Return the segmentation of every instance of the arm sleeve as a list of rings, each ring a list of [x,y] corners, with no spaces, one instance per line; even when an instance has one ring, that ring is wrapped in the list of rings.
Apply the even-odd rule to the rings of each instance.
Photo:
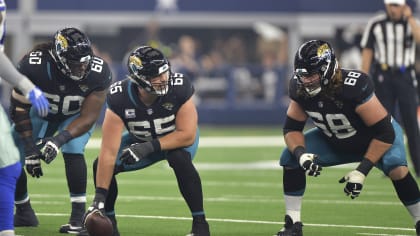
[[[3,52],[0,52],[0,77],[1,77],[7,81],[14,87],[16,87],[26,96],[35,86],[28,78],[17,71],[11,62]]]

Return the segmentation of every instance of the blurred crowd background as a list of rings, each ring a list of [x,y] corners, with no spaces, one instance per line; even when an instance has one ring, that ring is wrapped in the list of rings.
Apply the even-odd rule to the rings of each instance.
[[[369,18],[384,8],[383,0],[359,0],[347,1],[325,0],[220,0],[205,1],[195,0],[85,0],[60,1],[53,0],[6,0],[8,16],[7,23],[6,53],[16,62],[36,43],[50,39],[57,29],[67,26],[75,26],[87,33],[94,45],[95,53],[106,59],[112,67],[115,81],[126,78],[126,57],[128,52],[139,45],[148,45],[160,48],[171,61],[172,71],[184,73],[193,81],[196,91],[195,99],[198,107],[200,124],[249,124],[262,125],[281,124],[284,118],[287,104],[287,82],[291,78],[294,52],[303,41],[310,39],[320,39],[329,40],[335,49],[342,67],[353,68],[360,68],[360,54],[359,41]],[[6,108],[9,102],[10,88],[6,83],[2,83],[0,101]],[[407,0],[416,17],[418,5],[416,0]]]

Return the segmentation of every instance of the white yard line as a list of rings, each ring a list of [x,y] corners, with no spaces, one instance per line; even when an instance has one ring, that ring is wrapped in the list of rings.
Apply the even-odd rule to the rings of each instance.
[[[280,148],[285,146],[285,144],[282,136],[235,136],[229,137],[221,136],[219,137],[200,137],[199,147],[227,147],[225,148],[232,147],[278,147]],[[87,148],[99,148],[101,143],[101,138],[93,138],[88,141]]]
[[[349,225],[327,224],[317,224],[309,223],[305,222],[305,226],[317,227],[338,228],[350,228],[367,229],[390,230],[407,231],[414,232],[414,228],[407,228],[391,227],[379,226],[357,225]],[[208,221],[213,222],[222,222],[235,223],[270,224],[282,226],[284,222],[271,221],[249,220],[234,219],[212,218],[207,218]],[[185,217],[163,216],[139,215],[119,215],[118,213],[117,218],[135,218],[165,220],[176,220],[191,221],[191,217]],[[37,215],[42,216],[56,217],[57,216],[68,216],[68,214],[58,213],[41,213],[37,212]],[[376,235],[374,234],[363,234],[366,235]],[[380,234],[375,234],[378,235]]]

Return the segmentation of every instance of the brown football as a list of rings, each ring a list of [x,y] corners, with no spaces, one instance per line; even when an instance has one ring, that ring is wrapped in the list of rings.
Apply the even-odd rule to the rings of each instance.
[[[94,212],[86,218],[85,223],[86,230],[87,230],[90,236],[112,236],[113,232],[113,228],[111,220],[108,217],[104,216],[99,212]]]

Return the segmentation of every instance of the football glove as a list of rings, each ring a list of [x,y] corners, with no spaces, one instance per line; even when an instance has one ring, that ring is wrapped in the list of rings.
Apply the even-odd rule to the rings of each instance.
[[[322,169],[322,167],[314,162],[318,157],[318,155],[310,153],[303,153],[298,158],[300,166],[304,169],[309,176],[313,176],[316,177],[321,174],[320,173]]]
[[[98,212],[102,215],[105,216],[105,204],[107,192],[107,190],[102,188],[97,188],[96,191],[95,196],[93,200],[93,202],[84,215],[82,221],[84,226],[85,226],[86,220],[88,217],[88,216],[97,212]]]
[[[48,101],[41,90],[39,88],[35,87],[26,95],[26,98],[30,100],[33,106],[37,112],[39,116],[44,117],[48,115],[49,109],[49,103]]]
[[[149,141],[141,143],[136,143],[132,144],[127,148],[124,149],[119,159],[125,164],[127,165],[131,165],[136,163],[150,154],[157,151],[160,151],[160,144],[158,140],[152,140],[154,141]]]
[[[43,146],[42,147],[41,151],[44,159],[43,160],[48,164],[52,162],[55,159],[59,152],[60,147],[67,142],[72,138],[71,134],[66,130],[64,130],[57,135],[53,137],[50,137],[40,140],[37,145]]]
[[[363,187],[363,184],[366,176],[361,172],[357,170],[353,170],[347,174],[339,180],[339,183],[343,183],[347,182],[345,188],[344,186],[344,191],[346,195],[351,197],[353,199],[359,196]]]
[[[40,159],[42,159],[43,158],[41,153],[35,146],[34,149],[31,151],[26,153],[25,156],[25,163],[26,171],[33,177],[40,178],[38,177],[43,176]]]

